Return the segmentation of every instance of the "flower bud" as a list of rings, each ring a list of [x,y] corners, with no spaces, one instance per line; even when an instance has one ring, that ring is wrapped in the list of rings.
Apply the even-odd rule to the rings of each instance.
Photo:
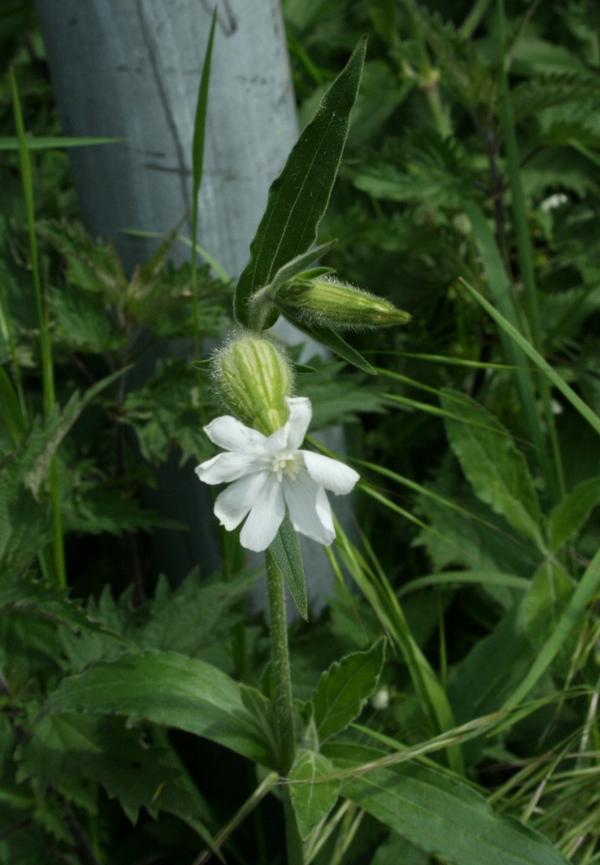
[[[274,301],[282,312],[291,318],[303,323],[329,327],[333,329],[358,329],[391,326],[407,323],[411,317],[408,313],[395,307],[392,303],[385,299],[344,283],[329,275],[311,277],[307,274],[301,274],[282,286],[276,294]]]
[[[288,408],[284,399],[292,394],[293,379],[290,365],[281,351],[268,339],[248,334],[235,338],[216,354],[213,363],[214,377],[221,396],[231,412],[245,424],[268,435],[285,424],[288,417]]]

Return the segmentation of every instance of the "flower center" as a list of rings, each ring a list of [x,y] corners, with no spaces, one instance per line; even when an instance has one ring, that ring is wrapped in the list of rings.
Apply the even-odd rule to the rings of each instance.
[[[293,478],[297,473],[299,467],[298,462],[294,453],[279,453],[272,458],[271,469],[277,475],[278,481],[282,481],[284,474]]]

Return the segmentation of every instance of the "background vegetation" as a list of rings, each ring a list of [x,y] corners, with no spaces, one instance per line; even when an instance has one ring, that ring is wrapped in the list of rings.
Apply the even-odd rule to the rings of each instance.
[[[317,429],[337,419],[346,423],[349,460],[363,475],[349,538],[342,530],[329,556],[337,585],[326,610],[308,623],[295,622],[291,635],[295,697],[308,701],[323,669],[347,652],[367,651],[374,669],[346,733],[359,765],[389,753],[406,762],[378,772],[401,773],[411,805],[370,804],[358,780],[345,779],[347,795],[329,812],[340,788],[319,787],[325,804],[310,825],[307,860],[319,863],[542,862],[600,863],[597,594],[599,581],[600,423],[600,8],[593,2],[492,4],[330,0],[287,0],[284,7],[299,111],[306,122],[363,32],[370,33],[368,57],[343,164],[320,236],[340,240],[325,262],[351,281],[389,298],[413,315],[411,326],[350,339],[378,372],[371,376],[336,357],[300,368],[297,390],[313,399]],[[187,530],[146,507],[161,466],[173,454],[189,468],[212,454],[201,421],[220,412],[206,380],[186,358],[157,360],[152,377],[126,389],[122,372],[150,357],[157,339],[195,335],[190,265],[175,269],[168,261],[169,243],[132,275],[126,275],[114,251],[86,234],[80,223],[64,148],[19,149],[19,125],[40,139],[60,134],[36,18],[28,5],[16,1],[0,11],[0,174],[0,361],[0,670],[0,862],[136,863],[192,861],[267,777],[249,762],[161,707],[140,713],[115,694],[111,713],[78,712],[83,698],[58,685],[66,678],[141,647],[206,661],[245,685],[245,706],[262,718],[269,641],[262,616],[249,616],[242,600],[257,577],[224,537],[219,571],[197,569],[177,587],[154,567],[153,532]],[[223,847],[228,862],[283,862],[279,803],[267,783]],[[201,337],[219,339],[231,326],[232,286],[200,267],[197,280]],[[472,815],[488,815],[486,798],[498,816],[514,816],[549,840],[544,858],[526,858],[534,837],[524,830],[521,848],[493,823],[488,837]],[[373,659],[383,633],[389,643],[382,675]],[[160,688],[165,669],[148,669],[148,682]],[[344,765],[334,742],[325,757],[338,767]],[[484,846],[494,834],[507,844],[497,853]]]

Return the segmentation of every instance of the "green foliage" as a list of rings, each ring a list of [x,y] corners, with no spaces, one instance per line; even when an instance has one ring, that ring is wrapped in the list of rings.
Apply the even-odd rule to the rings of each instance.
[[[441,396],[441,404],[448,412],[445,422],[450,443],[475,493],[497,513],[501,514],[515,529],[542,546],[541,516],[537,496],[524,457],[517,449],[507,430],[484,408],[463,395],[444,390]],[[460,421],[455,419],[456,415],[460,416]]]
[[[318,739],[322,742],[344,730],[361,712],[367,700],[376,688],[383,665],[385,653],[385,640],[379,640],[372,648],[364,652],[357,652],[347,655],[340,661],[333,664],[320,678],[310,704]]]
[[[338,797],[341,785],[337,779],[328,779],[335,771],[332,763],[320,753],[308,750],[300,750],[289,776],[291,797],[301,837],[306,840],[314,828],[326,817],[333,807]]]
[[[288,727],[282,727],[265,618],[252,591],[264,568],[248,569],[234,535],[220,534],[220,569],[202,515],[212,507],[208,495],[184,521],[174,509],[195,463],[213,455],[201,427],[219,412],[202,359],[190,364],[190,342],[220,342],[232,326],[230,285],[220,265],[171,264],[180,226],[161,239],[154,255],[128,273],[114,248],[88,235],[79,221],[65,150],[93,142],[61,137],[31,4],[7,3],[0,13],[2,67],[15,66],[21,116],[16,130],[8,78],[0,86],[0,211],[0,863],[201,861],[200,845],[231,862],[284,863],[284,819],[299,831],[289,862],[320,865],[471,863],[590,865],[597,860],[598,646],[600,405],[599,53],[597,4],[427,3],[416,0],[283,0],[293,77],[304,131],[273,188],[236,293],[235,313],[242,325],[270,325],[273,309],[252,294],[320,265],[411,312],[411,327],[373,335],[356,330],[351,345],[326,327],[303,328],[331,352],[309,360],[295,347],[295,391],[313,401],[313,430],[344,424],[346,459],[361,471],[361,486],[327,556],[336,580],[325,608],[312,609],[295,533],[286,524],[271,550],[299,613],[289,630],[293,692],[287,694]],[[199,202],[211,51],[206,53],[192,149],[193,223],[202,225]],[[186,580],[169,550],[193,548],[202,558]],[[56,553],[64,536],[68,590],[59,586]],[[216,17],[208,45],[226,51]],[[310,588],[312,559],[304,555]]]
[[[251,259],[241,276],[236,291],[235,306],[236,316],[241,324],[247,324],[249,313],[248,305],[251,294],[258,289],[267,285],[279,268],[306,251],[314,242],[319,224],[328,204],[348,132],[350,112],[355,101],[361,77],[366,45],[362,39],[345,67],[327,93],[315,116],[292,151],[284,170],[271,190],[268,204],[251,249]]]
[[[482,860],[517,865],[536,862],[540,865],[566,865],[567,860],[541,836],[513,820],[495,815],[483,797],[470,786],[432,767],[417,764],[407,767],[379,768],[357,777],[344,786],[344,794],[369,813],[398,833],[432,854],[441,855],[448,861],[462,865],[478,865]],[[346,767],[378,759],[376,751],[356,746],[339,745],[329,748],[329,756],[336,765]]]
[[[44,716],[76,712],[116,715],[167,725],[208,738],[266,766],[273,765],[273,756],[256,723],[242,702],[239,685],[211,664],[173,652],[148,650],[137,654],[124,654],[114,660],[92,665],[77,675],[63,679],[58,689],[51,694],[44,708]]]

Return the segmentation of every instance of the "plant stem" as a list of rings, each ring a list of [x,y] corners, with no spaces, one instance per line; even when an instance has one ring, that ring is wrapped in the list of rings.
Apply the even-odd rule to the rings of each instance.
[[[267,550],[266,557],[266,566],[271,632],[271,695],[274,713],[279,750],[279,772],[285,778],[290,770],[295,756],[295,726],[287,631],[284,578],[272,555]],[[289,794],[288,787],[283,788],[283,798],[286,829],[287,865],[303,865],[303,848]]]
[[[519,169],[519,154],[504,58],[505,30],[504,0],[497,1],[501,100],[500,105],[501,120],[504,136],[509,185],[510,189],[516,242],[519,262],[525,293],[528,321],[534,347],[543,356],[543,341],[531,243],[528,224],[527,207]],[[540,384],[540,391],[545,422],[551,445],[553,462],[548,459],[545,444],[543,452],[539,454],[549,491],[555,501],[564,497],[566,490],[561,451],[552,410],[550,388],[546,379],[542,377]]]
[[[24,122],[15,74],[12,67],[9,72],[15,124],[19,146],[20,166],[30,248],[32,273],[38,322],[40,333],[40,348],[42,371],[43,399],[44,416],[47,421],[54,411],[55,401],[54,376],[50,328],[46,298],[42,287],[35,227],[33,184],[33,175],[30,154],[26,138]],[[50,464],[49,477],[49,485],[52,508],[54,567],[57,581],[60,586],[66,586],[66,574],[62,526],[60,481],[56,456]]]

